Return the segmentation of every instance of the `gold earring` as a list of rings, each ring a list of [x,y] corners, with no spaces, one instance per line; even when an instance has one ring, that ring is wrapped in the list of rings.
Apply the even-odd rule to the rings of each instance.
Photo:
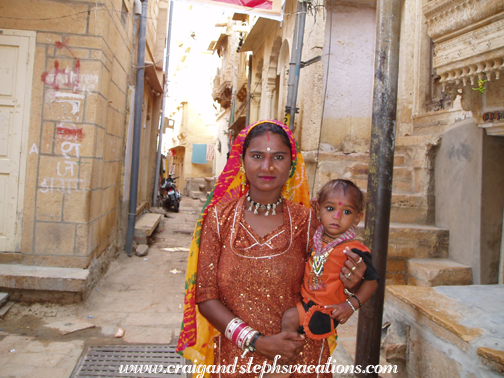
[[[241,187],[242,195],[245,191],[246,185],[246,173],[243,165],[242,163],[240,167],[241,179]]]

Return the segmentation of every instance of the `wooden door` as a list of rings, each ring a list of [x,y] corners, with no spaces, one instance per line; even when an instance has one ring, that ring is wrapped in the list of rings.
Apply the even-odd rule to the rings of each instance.
[[[33,63],[35,47],[35,32],[4,30],[0,37],[0,252],[19,252],[21,248],[21,233],[25,178],[30,104],[33,73]]]

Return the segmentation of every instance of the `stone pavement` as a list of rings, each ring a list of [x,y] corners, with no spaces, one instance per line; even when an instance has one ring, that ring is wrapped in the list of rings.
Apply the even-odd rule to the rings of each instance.
[[[184,284],[187,256],[194,226],[202,206],[201,201],[183,197],[179,213],[169,213],[169,218],[164,218],[154,235],[147,257],[128,257],[123,251],[111,265],[107,273],[83,303],[63,306],[48,304],[37,304],[29,305],[15,304],[0,323],[0,378],[69,378],[86,345],[102,345],[128,343],[158,343],[169,344],[178,336],[182,317]],[[114,337],[120,326],[125,332],[122,338]],[[79,329],[67,334],[72,329]],[[47,327],[54,324],[54,328]]]
[[[82,303],[62,306],[51,304],[14,305],[0,323],[0,378],[69,378],[86,346],[93,345],[128,344],[168,344],[174,342],[179,334],[182,317],[184,284],[187,256],[194,226],[202,206],[200,200],[183,197],[179,213],[169,213],[169,218],[164,217],[153,237],[147,257],[128,257],[124,252],[120,254],[88,298]],[[333,356],[338,364],[351,364],[355,351],[355,339],[357,320],[356,313],[348,323],[339,327],[339,345]],[[120,327],[125,331],[121,339],[114,337]],[[337,375],[341,377],[352,375]]]

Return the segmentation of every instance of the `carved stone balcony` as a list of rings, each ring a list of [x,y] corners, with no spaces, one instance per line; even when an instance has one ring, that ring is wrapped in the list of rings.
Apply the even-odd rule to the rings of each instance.
[[[462,95],[462,105],[464,109],[473,111],[476,119],[481,118],[481,107],[477,98],[478,93],[478,84],[482,85],[484,80],[493,81],[500,81],[504,73],[504,0],[432,0],[422,8],[428,25],[428,33],[435,43],[433,65],[443,87],[443,92],[448,93],[454,98],[458,95]],[[504,83],[497,83],[501,88]]]
[[[218,102],[224,108],[229,108],[231,104],[232,98],[232,82],[229,80],[224,80],[219,76],[214,77],[214,83],[212,95],[214,100]]]

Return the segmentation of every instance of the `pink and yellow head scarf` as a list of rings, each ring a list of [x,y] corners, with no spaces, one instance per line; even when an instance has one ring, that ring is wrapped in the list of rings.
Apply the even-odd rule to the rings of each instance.
[[[184,309],[182,328],[177,347],[177,351],[197,365],[212,365],[214,361],[213,339],[220,334],[200,313],[195,302],[195,296],[198,256],[202,226],[209,209],[222,201],[226,201],[238,198],[244,195],[241,190],[240,167],[241,163],[240,158],[243,152],[243,144],[249,132],[257,125],[268,123],[278,125],[286,132],[291,144],[293,170],[289,179],[283,189],[282,193],[283,197],[293,202],[310,207],[309,191],[304,160],[296,143],[292,131],[285,125],[275,120],[263,120],[249,126],[240,132],[233,144],[228,161],[215,186],[205,204],[196,225],[190,249],[186,275]]]

